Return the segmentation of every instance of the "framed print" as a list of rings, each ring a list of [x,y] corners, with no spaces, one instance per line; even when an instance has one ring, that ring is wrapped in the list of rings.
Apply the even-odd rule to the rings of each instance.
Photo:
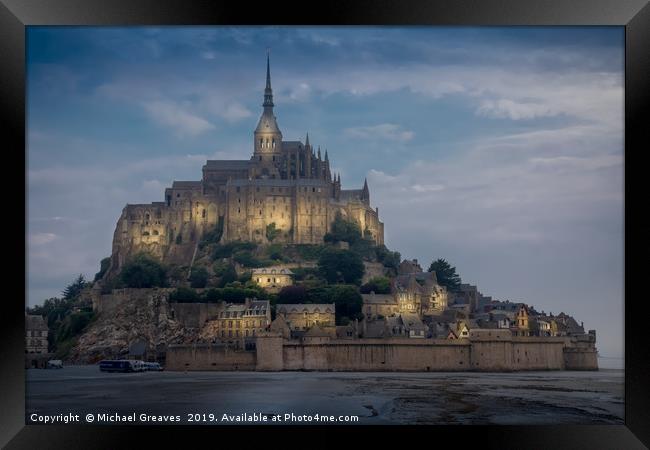
[[[530,2],[471,4],[416,1],[397,5],[359,1],[329,4],[316,17],[281,5],[259,9],[231,4],[2,1],[3,109],[12,165],[24,166],[24,197],[7,195],[24,214],[24,304],[9,296],[3,367],[6,394],[3,444],[8,448],[120,446],[135,434],[164,440],[244,432],[263,442],[293,433],[306,439],[333,429],[362,438],[406,432],[501,448],[643,448],[648,443],[647,356],[639,267],[630,260],[645,242],[636,201],[648,99],[648,6],[643,2]]]

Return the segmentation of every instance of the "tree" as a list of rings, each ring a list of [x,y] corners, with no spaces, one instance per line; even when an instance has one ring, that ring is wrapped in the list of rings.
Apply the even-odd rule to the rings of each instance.
[[[380,276],[371,278],[366,284],[362,285],[360,289],[361,293],[366,294],[373,292],[377,294],[386,294],[390,293],[390,279],[386,277]]]
[[[380,245],[375,248],[378,261],[382,263],[387,268],[397,269],[399,265],[401,260],[401,256],[399,252],[393,252],[387,249],[386,245]]]
[[[281,230],[277,229],[276,226],[275,222],[271,223],[266,226],[266,236],[269,242],[272,242],[281,232]]]
[[[75,280],[64,289],[62,293],[64,300],[72,300],[77,299],[82,289],[86,287],[87,283],[83,275],[81,273]]]
[[[188,288],[184,287],[180,287],[173,291],[169,295],[169,301],[174,302],[185,303],[200,302],[200,297],[197,292],[193,289]]]
[[[456,272],[456,268],[451,266],[445,259],[437,259],[431,263],[428,272],[435,272],[439,284],[446,287],[451,292],[458,292],[460,288],[461,280],[460,276]]]
[[[136,255],[124,265],[120,273],[120,278],[126,287],[133,288],[140,288],[163,287],[166,285],[166,270],[160,263],[147,254],[141,253]]]
[[[331,242],[335,243],[340,241],[344,241],[353,244],[362,238],[361,229],[356,221],[350,221],[343,218],[340,212],[337,212],[335,218],[331,226],[331,231],[324,236],[325,242]]]
[[[286,286],[281,289],[277,296],[278,303],[289,303],[287,304],[305,303],[305,299],[307,298],[307,293],[305,287],[301,285],[293,285],[291,286]]]
[[[235,265],[229,264],[227,269],[225,271],[221,277],[220,284],[219,282],[219,287],[223,287],[227,284],[238,280],[238,276],[234,266]]]
[[[348,250],[339,250],[330,248],[322,253],[318,261],[318,268],[323,277],[330,283],[337,283],[341,282],[355,284],[359,284],[365,270],[362,259],[356,254]]]
[[[197,267],[192,270],[189,278],[190,284],[192,288],[204,288],[207,284],[209,275],[207,270],[203,267]]]
[[[337,324],[342,324],[341,320],[346,317],[351,320],[357,319],[361,319],[362,315],[362,298],[358,291],[356,286],[350,285],[339,285],[329,287],[329,292],[331,300],[335,305]]]

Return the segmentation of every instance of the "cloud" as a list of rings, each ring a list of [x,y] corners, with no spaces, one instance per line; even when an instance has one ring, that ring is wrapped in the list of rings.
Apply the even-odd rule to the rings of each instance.
[[[403,142],[410,141],[416,134],[412,131],[403,129],[400,125],[389,123],[380,124],[371,126],[363,126],[347,128],[344,131],[344,135],[351,138],[362,139],[399,141]]]
[[[501,99],[496,101],[490,100],[486,100],[482,101],[480,106],[477,108],[476,113],[483,116],[497,118],[509,118],[513,120],[532,119],[542,117],[551,117],[559,114],[553,108],[547,105],[535,103],[516,102],[508,99]]]
[[[39,246],[44,245],[49,243],[55,240],[58,236],[53,233],[35,233],[30,236],[28,241],[30,245]]]
[[[181,106],[168,101],[152,101],[150,102],[144,102],[142,105],[152,119],[163,125],[167,126],[175,130],[176,134],[180,136],[196,136],[207,131],[215,128],[214,125],[205,119],[189,112]]]
[[[240,103],[234,102],[227,105],[224,111],[220,112],[220,115],[229,122],[235,122],[252,116],[252,112]]]

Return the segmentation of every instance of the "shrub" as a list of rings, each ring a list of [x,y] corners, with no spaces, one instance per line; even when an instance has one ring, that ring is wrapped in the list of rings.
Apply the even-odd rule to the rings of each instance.
[[[160,263],[148,255],[141,253],[134,257],[124,265],[120,273],[120,279],[126,287],[133,288],[139,288],[162,287],[166,285],[166,270]]]
[[[246,250],[240,251],[234,254],[233,259],[238,263],[245,267],[249,267],[254,268],[263,266],[263,263],[253,255],[251,251]]]
[[[376,247],[375,252],[376,250],[377,260],[380,262],[386,267],[391,268],[396,270],[399,265],[401,260],[401,256],[399,252],[393,252],[387,249],[384,244]]]
[[[207,270],[203,267],[197,267],[192,270],[189,278],[190,284],[192,288],[204,288],[207,284],[209,275]]]
[[[221,277],[219,284],[219,287],[224,287],[226,284],[231,283],[237,280],[238,278],[234,265],[230,264],[229,264],[227,268]]]
[[[303,260],[318,260],[322,253],[326,247],[322,245],[306,244],[300,244],[295,247],[298,253]]]
[[[277,229],[276,226],[275,222],[271,223],[266,226],[266,237],[270,243],[271,242],[281,233],[281,230]]]
[[[173,302],[184,303],[188,303],[199,302],[201,299],[198,293],[193,289],[184,287],[180,287],[172,291],[169,295],[169,301]]]
[[[232,257],[236,252],[243,251],[251,251],[257,249],[257,244],[251,242],[247,242],[236,241],[217,245],[212,255],[213,260]]]
[[[281,244],[272,244],[267,247],[266,252],[269,258],[273,260],[282,260],[284,256],[283,253],[283,248]]]
[[[366,294],[373,292],[377,294],[386,294],[390,293],[390,282],[389,278],[381,276],[383,277],[374,277],[369,280],[366,284],[362,285],[360,289],[361,293]]]

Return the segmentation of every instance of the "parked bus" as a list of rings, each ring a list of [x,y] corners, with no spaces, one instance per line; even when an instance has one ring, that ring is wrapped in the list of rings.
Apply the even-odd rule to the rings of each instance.
[[[126,360],[102,360],[99,364],[100,371],[107,372],[131,372],[142,371],[142,361]]]

